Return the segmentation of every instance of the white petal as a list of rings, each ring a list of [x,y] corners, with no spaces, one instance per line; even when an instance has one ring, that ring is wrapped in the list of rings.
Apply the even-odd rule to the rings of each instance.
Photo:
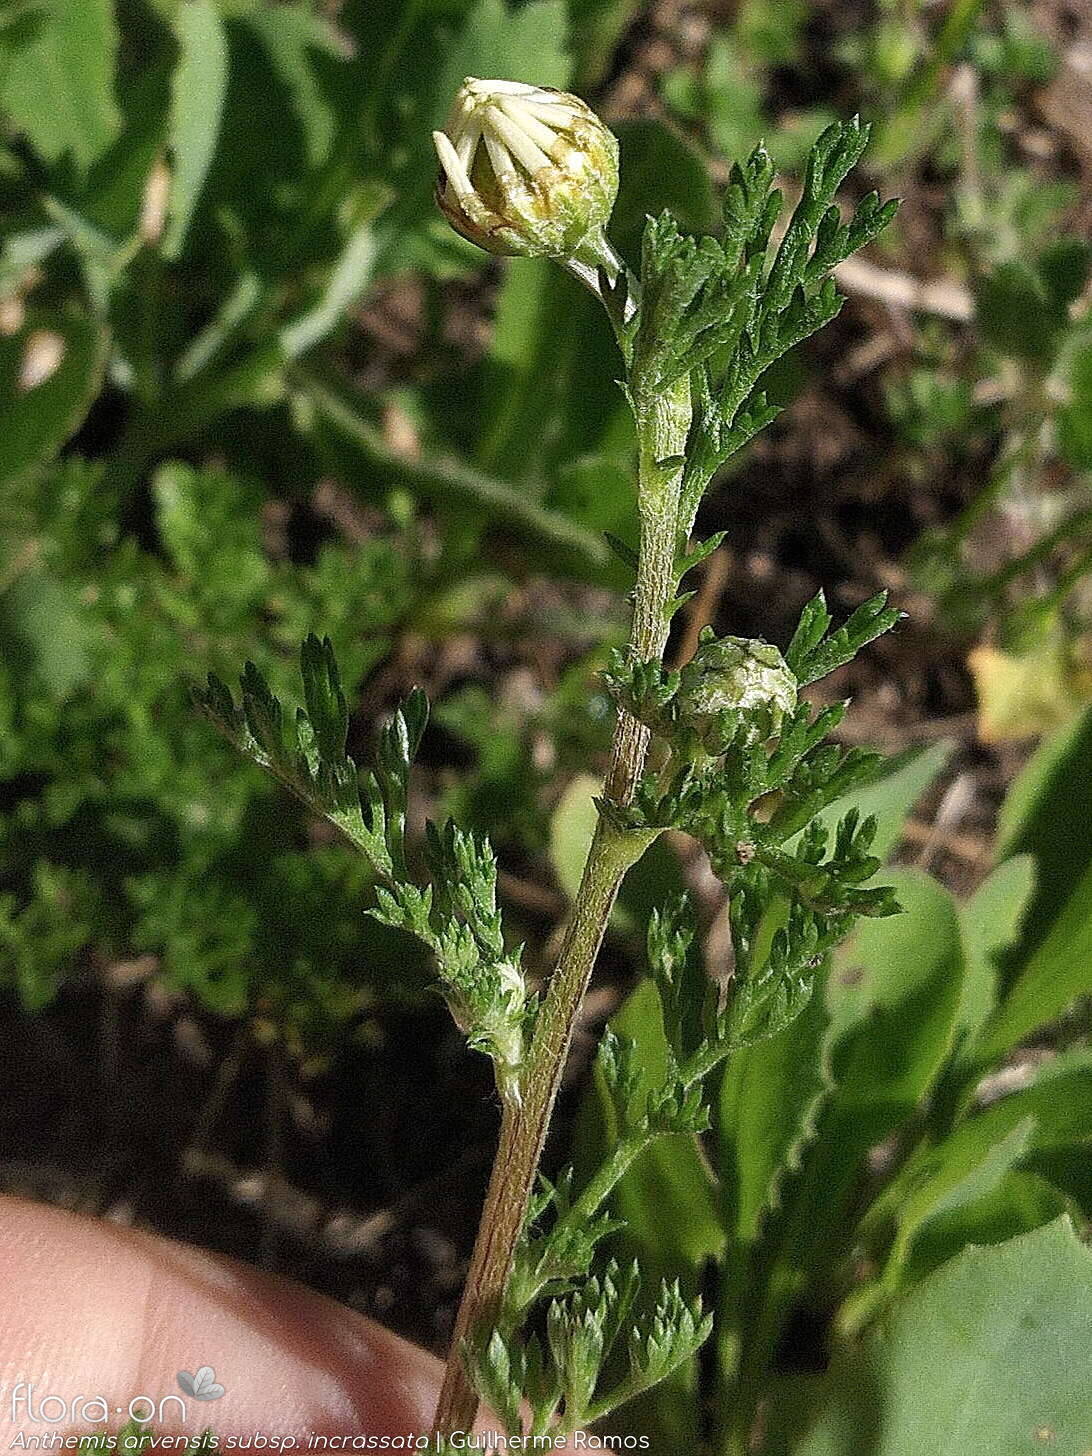
[[[508,80],[482,80],[468,76],[464,81],[464,88],[475,93],[479,99],[486,99],[495,94],[504,94],[521,96],[532,95],[542,89],[531,84]]]
[[[459,199],[472,193],[473,189],[468,175],[451,141],[445,133],[437,130],[431,133],[441,166]]]
[[[557,139],[557,133],[535,116],[531,109],[518,100],[504,99],[498,103],[500,110],[527,135],[548,153]]]
[[[580,115],[580,108],[572,104],[572,99],[562,94],[552,95],[542,92],[539,96],[522,100],[520,104],[524,110],[555,126],[566,126],[573,117]]]
[[[514,178],[518,176],[512,157],[502,141],[489,129],[484,129],[483,136],[493,170],[498,182],[503,185],[507,179]]]
[[[474,118],[458,136],[456,142],[456,151],[460,161],[468,176],[472,169],[473,158],[482,134],[480,122]]]
[[[526,169],[532,175],[550,164],[550,157],[531,138],[498,107],[490,108],[488,126],[500,136],[511,152]]]

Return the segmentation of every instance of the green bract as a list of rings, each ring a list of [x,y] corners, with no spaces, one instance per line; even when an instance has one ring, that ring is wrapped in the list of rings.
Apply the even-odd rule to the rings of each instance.
[[[456,231],[480,247],[495,254],[603,261],[607,251],[603,231],[613,209],[618,187],[618,144],[613,135],[580,99],[565,92],[514,82],[467,78],[455,99],[445,130],[432,133],[441,168],[436,190],[437,203]]]

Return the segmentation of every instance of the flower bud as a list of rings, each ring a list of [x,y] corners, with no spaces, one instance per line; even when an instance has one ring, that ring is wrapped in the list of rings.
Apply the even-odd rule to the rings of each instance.
[[[618,188],[618,145],[613,135],[581,100],[567,93],[512,81],[467,79],[457,94],[445,131],[432,134],[441,166],[436,189],[437,203],[457,232],[487,251],[501,255],[545,256],[611,268],[615,261],[604,234]]]
[[[797,699],[797,682],[776,646],[760,640],[734,637],[705,640],[693,659],[681,671],[678,705],[690,720],[700,720],[727,710],[765,707],[769,710],[772,731],[778,731],[784,714],[794,710]]]

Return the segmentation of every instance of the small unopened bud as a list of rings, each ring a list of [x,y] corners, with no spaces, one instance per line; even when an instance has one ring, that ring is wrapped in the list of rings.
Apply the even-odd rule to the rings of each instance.
[[[693,659],[682,669],[678,699],[679,707],[691,720],[710,717],[726,710],[765,708],[769,710],[772,731],[777,732],[785,713],[793,711],[797,700],[797,682],[776,646],[761,640],[725,637],[704,642]]]
[[[567,93],[512,81],[467,79],[458,93],[445,130],[432,133],[441,168],[436,191],[437,203],[457,232],[485,250],[496,254],[551,257],[617,272],[617,261],[603,233],[618,191],[618,142],[583,101]]]

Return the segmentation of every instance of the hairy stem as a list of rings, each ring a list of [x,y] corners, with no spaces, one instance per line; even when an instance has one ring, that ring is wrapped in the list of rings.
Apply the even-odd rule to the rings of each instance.
[[[463,1344],[496,1322],[523,1228],[546,1135],[565,1066],[574,1026],[622,879],[655,835],[627,832],[600,817],[590,848],[556,968],[539,1013],[517,1101],[511,1099],[504,1109],[498,1149],[457,1319],[433,1429],[440,1438],[472,1428],[479,1404],[463,1361]],[[690,382],[685,378],[670,389],[636,402],[639,461],[638,483],[641,535],[630,646],[641,660],[662,656],[668,630],[667,609],[675,589],[674,564],[682,472],[680,465],[659,465],[682,457],[691,421]],[[606,797],[622,806],[630,801],[643,769],[648,740],[647,729],[622,712],[616,725],[605,786]]]

